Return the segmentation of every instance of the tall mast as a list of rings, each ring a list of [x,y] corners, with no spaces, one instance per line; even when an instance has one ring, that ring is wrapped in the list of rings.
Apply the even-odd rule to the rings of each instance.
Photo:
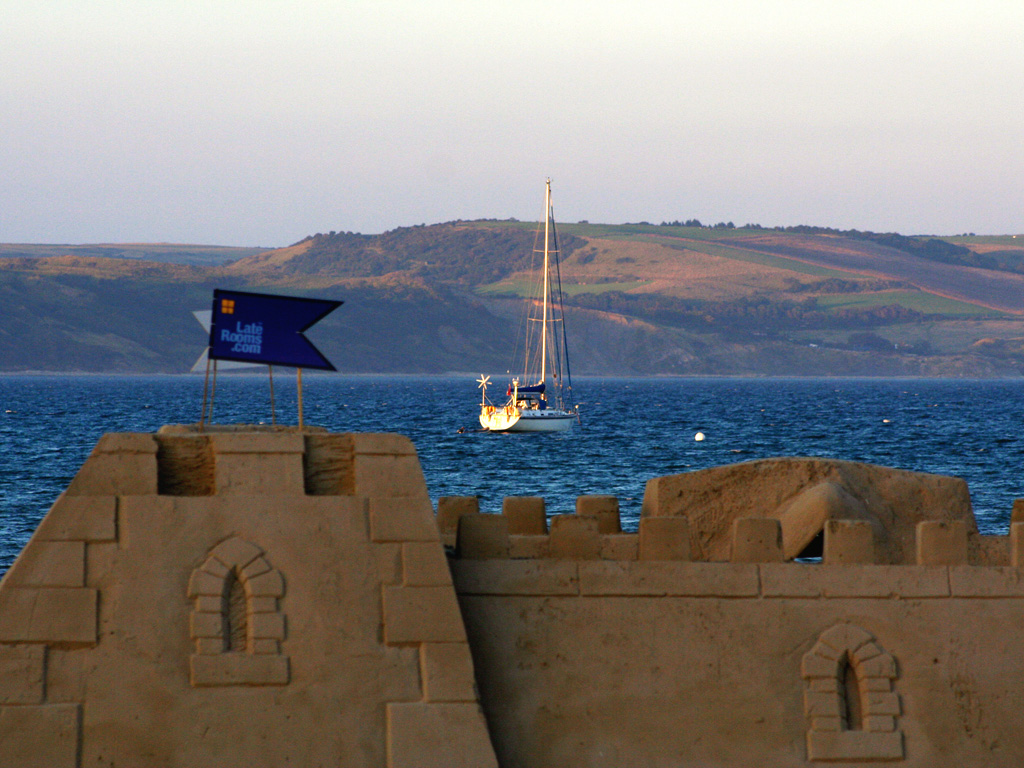
[[[545,208],[544,258],[543,267],[543,309],[541,361],[542,365],[540,382],[544,383],[546,376],[546,354],[549,292],[549,253],[551,210],[551,200],[550,177],[546,181]]]

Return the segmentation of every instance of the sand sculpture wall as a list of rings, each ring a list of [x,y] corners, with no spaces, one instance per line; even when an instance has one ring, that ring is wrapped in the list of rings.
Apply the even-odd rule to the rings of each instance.
[[[576,551],[631,554],[621,561],[596,557],[511,559],[491,531],[488,542],[465,540],[466,555],[451,563],[477,667],[482,699],[502,766],[584,765],[805,766],[810,764],[940,766],[1019,766],[1024,743],[1015,733],[1024,699],[1024,665],[1016,629],[1024,616],[1024,584],[1016,567],[966,565],[967,540],[962,526],[921,525],[921,565],[851,564],[863,551],[862,528],[837,520],[826,527],[826,564],[807,565],[782,562],[779,526],[743,519],[736,527],[735,559],[726,563],[646,558],[644,520],[638,548],[610,542],[616,534],[595,535],[594,526],[575,526],[598,544],[577,542]],[[562,525],[552,525],[549,546],[564,548]],[[525,547],[508,536],[510,552]]]
[[[196,432],[166,428],[156,435],[106,435],[0,585],[0,766],[537,766],[805,766],[810,765],[1019,766],[1024,747],[1017,725],[1024,700],[1024,660],[1018,631],[1024,617],[1024,522],[1012,524],[1010,537],[979,537],[960,481],[816,460],[782,460],[657,479],[649,483],[638,533],[622,533],[615,498],[579,497],[576,513],[549,517],[540,498],[508,498],[502,515],[480,515],[474,498],[441,498],[435,519],[413,447],[401,436],[253,431]],[[792,563],[815,539],[821,543],[821,564]]]
[[[421,470],[412,445],[402,436],[232,432],[199,434],[166,428],[161,434],[106,434],[0,584],[0,765],[13,768],[267,766],[444,766],[497,766],[474,688],[470,653]]]

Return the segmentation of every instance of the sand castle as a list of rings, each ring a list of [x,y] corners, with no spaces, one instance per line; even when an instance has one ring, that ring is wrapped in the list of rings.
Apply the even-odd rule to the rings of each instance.
[[[1019,628],[1024,620],[1024,522],[1012,522],[1009,537],[978,535],[965,485],[961,480],[820,459],[765,460],[650,480],[637,533],[622,533],[614,497],[580,496],[575,513],[548,517],[542,498],[508,497],[502,514],[480,514],[475,498],[442,498],[434,511],[413,445],[403,436],[282,429],[165,427],[157,433],[104,435],[0,585],[0,766],[230,767],[489,768],[866,765],[1019,767],[1024,755],[1019,723],[1024,697],[1024,665]]]

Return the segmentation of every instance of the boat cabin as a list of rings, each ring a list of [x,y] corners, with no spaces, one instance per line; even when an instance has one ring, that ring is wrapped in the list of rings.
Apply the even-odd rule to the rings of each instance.
[[[545,395],[545,384],[541,383],[537,385],[521,387],[514,380],[513,384],[516,401],[516,407],[533,410],[545,410],[548,406]]]

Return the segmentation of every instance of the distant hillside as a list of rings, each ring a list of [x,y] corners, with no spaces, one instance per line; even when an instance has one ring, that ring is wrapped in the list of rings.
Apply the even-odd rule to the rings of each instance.
[[[888,375],[1017,376],[1024,370],[1024,252],[1013,237],[917,237],[805,227],[781,229],[686,224],[560,225],[561,275],[575,372],[594,374]],[[347,302],[310,334],[340,370],[356,372],[505,372],[536,261],[534,224],[489,220],[400,228],[377,236],[348,233],[315,234],[282,249],[220,249],[196,246],[158,246],[159,260],[133,258],[149,246],[16,246],[0,246],[0,364],[0,370],[186,371],[204,344],[203,333],[190,311],[209,307],[214,286],[323,296]],[[184,262],[190,252],[196,259],[235,255],[224,263]]]
[[[0,258],[32,258],[60,256],[91,257],[144,260],[170,263],[204,265],[220,265],[266,251],[266,248],[248,248],[200,245],[160,244],[112,244],[68,245],[6,244],[0,243]]]

